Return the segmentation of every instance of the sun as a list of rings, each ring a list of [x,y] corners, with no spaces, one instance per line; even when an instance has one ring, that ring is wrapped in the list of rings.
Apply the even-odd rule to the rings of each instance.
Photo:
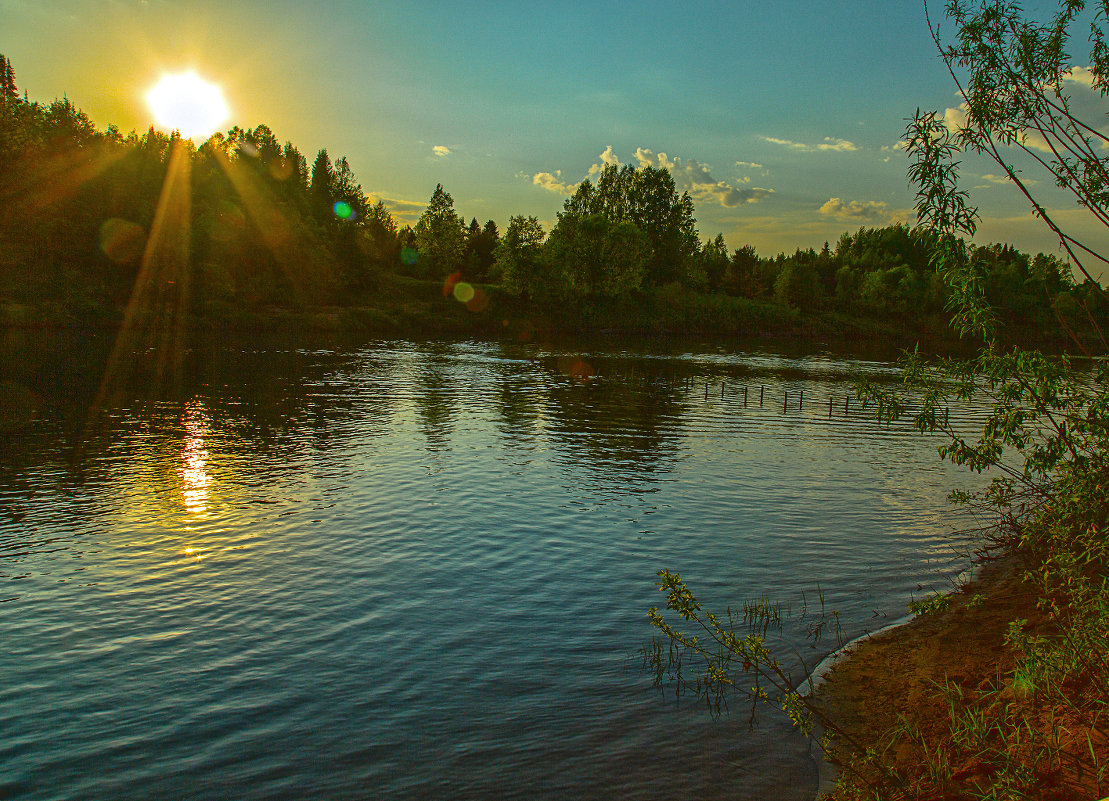
[[[166,74],[147,92],[146,99],[158,125],[167,130],[177,130],[183,138],[205,139],[220,128],[229,117],[230,112],[221,90],[218,86],[202,79],[194,71],[176,74]]]

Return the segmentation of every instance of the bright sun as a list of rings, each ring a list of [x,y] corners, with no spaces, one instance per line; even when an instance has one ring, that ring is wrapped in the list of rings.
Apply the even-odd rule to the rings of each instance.
[[[178,130],[183,138],[198,139],[206,138],[216,131],[229,116],[230,112],[219,87],[202,79],[194,72],[164,75],[148,92],[146,99],[158,125],[168,130]]]

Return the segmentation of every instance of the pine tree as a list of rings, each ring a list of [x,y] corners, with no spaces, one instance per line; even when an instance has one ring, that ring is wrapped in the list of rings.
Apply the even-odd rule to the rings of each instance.
[[[9,60],[0,53],[0,105],[16,104],[19,100],[19,95],[15,80],[14,70]]]
[[[312,213],[321,223],[328,224],[333,218],[333,211],[335,183],[335,175],[326,149],[321,149],[318,153],[312,167],[309,191]]]
[[[423,274],[444,277],[461,269],[465,245],[465,222],[455,214],[452,197],[438,184],[425,211],[414,229],[416,242]]]

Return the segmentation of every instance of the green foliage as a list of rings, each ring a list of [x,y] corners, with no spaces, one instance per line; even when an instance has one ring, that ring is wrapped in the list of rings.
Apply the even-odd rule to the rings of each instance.
[[[559,217],[559,225],[565,217],[569,223],[598,215],[613,224],[631,223],[645,235],[647,246],[643,282],[650,285],[661,285],[684,278],[690,259],[698,253],[699,240],[693,216],[693,203],[687,193],[677,194],[672,176],[667,170],[648,166],[639,168],[609,164],[604,167],[595,186],[587,179],[580,184],[572,197],[568,198]],[[618,230],[614,224],[609,230]]]
[[[581,217],[563,214],[548,238],[543,250],[544,269],[540,281],[525,290],[534,297],[560,298],[564,300],[587,299],[599,297],[615,297],[636,291],[643,285],[650,249],[648,237],[630,221],[615,222],[600,213]]]
[[[442,278],[461,270],[465,244],[465,227],[463,219],[455,213],[452,196],[444,190],[441,184],[437,184],[426,209],[413,229],[416,249],[419,253],[418,274],[425,277]]]
[[[719,234],[712,240],[705,243],[701,250],[699,262],[700,273],[703,275],[704,287],[710,291],[716,291],[721,288],[730,262],[723,236]]]
[[[534,217],[515,216],[510,219],[508,227],[493,252],[495,270],[499,275],[504,286],[508,291],[533,297],[543,297],[546,291],[545,273],[546,265],[542,257],[541,248],[546,235],[538,219]]]
[[[920,600],[911,600],[907,605],[909,610],[913,615],[918,616],[932,614],[944,611],[950,607],[953,600],[951,595],[940,593],[933,593]]]
[[[691,633],[674,627],[655,606],[648,611],[649,621],[663,635],[643,651],[645,663],[654,674],[657,686],[673,686],[675,693],[691,692],[703,701],[712,714],[717,715],[728,708],[728,699],[736,694],[748,701],[752,723],[756,720],[759,704],[770,703],[783,711],[805,735],[812,735],[815,713],[811,698],[789,671],[772,653],[767,644],[768,633],[782,628],[782,607],[765,598],[746,603],[741,615],[728,610],[723,617],[704,610],[678,574],[665,569],[658,571],[660,592],[666,593],[666,610],[672,612],[691,629]]]
[[[800,256],[800,252],[794,258],[783,262],[777,273],[774,283],[774,297],[779,303],[808,310],[816,308],[820,303],[822,291],[818,273],[812,260]]]

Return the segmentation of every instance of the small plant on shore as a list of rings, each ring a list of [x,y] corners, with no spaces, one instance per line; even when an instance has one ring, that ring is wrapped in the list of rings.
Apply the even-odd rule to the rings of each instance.
[[[909,610],[914,616],[918,616],[932,614],[947,610],[951,605],[954,598],[950,595],[936,592],[931,594],[920,600],[910,600],[907,606]]]

